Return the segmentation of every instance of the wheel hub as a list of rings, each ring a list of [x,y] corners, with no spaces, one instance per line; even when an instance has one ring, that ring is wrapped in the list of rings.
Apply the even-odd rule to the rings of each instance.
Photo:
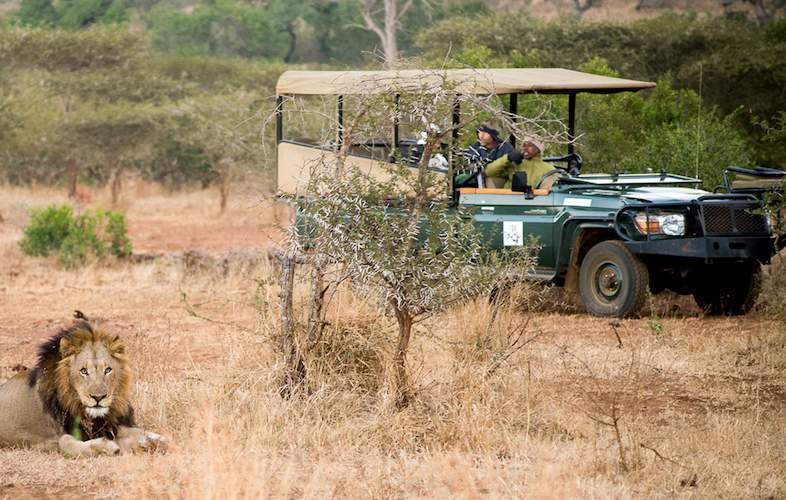
[[[623,279],[621,271],[617,265],[607,262],[600,266],[596,275],[596,287],[601,296],[606,299],[614,299],[619,293],[622,287]]]

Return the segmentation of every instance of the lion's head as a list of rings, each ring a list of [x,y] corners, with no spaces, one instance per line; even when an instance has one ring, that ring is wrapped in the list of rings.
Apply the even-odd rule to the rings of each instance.
[[[112,435],[119,425],[133,426],[133,410],[130,404],[131,375],[125,355],[125,347],[120,338],[92,328],[88,321],[77,321],[69,328],[64,330],[40,347],[38,364],[29,377],[30,386],[37,385],[47,410],[62,425],[65,432],[73,433],[78,427],[86,438]]]

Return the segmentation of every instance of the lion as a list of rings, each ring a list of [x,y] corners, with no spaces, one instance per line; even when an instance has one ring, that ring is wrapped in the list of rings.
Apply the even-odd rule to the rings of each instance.
[[[0,386],[0,447],[25,447],[47,450],[59,450],[67,456],[78,457],[147,451],[165,451],[167,440],[158,434],[135,427],[134,411],[129,399],[132,373],[127,363],[124,344],[120,338],[95,329],[80,312],[76,318],[81,318],[40,346],[36,366],[32,369],[24,369]]]

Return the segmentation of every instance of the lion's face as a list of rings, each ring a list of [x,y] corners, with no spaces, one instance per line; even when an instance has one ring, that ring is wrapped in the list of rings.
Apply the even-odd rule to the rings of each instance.
[[[101,344],[91,344],[75,356],[70,368],[69,373],[73,386],[85,408],[85,413],[92,418],[97,418],[106,416],[112,403],[119,379],[116,374],[120,369],[120,363],[110,355],[106,347]]]
[[[77,334],[74,338],[62,339],[60,345],[61,360],[58,366],[59,384],[63,385],[67,382],[69,386],[67,391],[81,403],[84,414],[92,419],[106,417],[119,398],[124,404],[128,390],[128,375],[125,361],[123,344],[117,337],[113,338],[92,336],[87,338],[81,337]],[[72,401],[72,405],[76,406],[76,401]]]

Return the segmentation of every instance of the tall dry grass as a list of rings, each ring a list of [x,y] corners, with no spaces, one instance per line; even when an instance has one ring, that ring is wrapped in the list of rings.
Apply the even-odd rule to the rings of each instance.
[[[393,324],[346,288],[330,304],[325,338],[308,359],[310,389],[287,401],[278,395],[278,357],[270,337],[274,326],[266,322],[249,331],[228,333],[219,366],[166,374],[148,384],[140,414],[163,416],[152,425],[171,432],[179,448],[158,460],[154,469],[136,470],[131,496],[165,496],[181,498],[436,496],[618,497],[622,496],[777,497],[786,493],[786,440],[779,428],[786,413],[783,402],[784,328],[759,320],[748,334],[739,335],[741,319],[663,318],[664,328],[655,333],[646,320],[621,321],[615,336],[608,322],[579,315],[523,313],[511,304],[496,311],[482,299],[418,326],[409,363],[415,390],[413,403],[403,411],[391,411],[385,400],[384,384],[393,347]],[[275,288],[266,284],[254,307],[269,319],[263,308],[275,305]],[[298,284],[299,316],[305,320],[306,283]]]
[[[345,285],[330,297],[324,337],[307,355],[308,387],[287,400],[278,395],[282,365],[276,348],[277,269],[264,258],[251,258],[249,252],[202,252],[196,264],[178,252],[136,264],[93,265],[78,271],[61,270],[48,261],[23,258],[16,245],[17,229],[0,224],[0,299],[6,318],[0,329],[0,365],[31,364],[36,343],[53,332],[74,307],[82,310],[125,339],[136,374],[134,401],[141,425],[169,436],[174,445],[168,454],[74,460],[28,450],[0,450],[0,496],[227,498],[286,497],[469,497],[608,498],[651,496],[778,498],[786,495],[786,434],[786,328],[783,322],[758,312],[743,318],[707,318],[694,311],[674,310],[655,297],[655,314],[614,323],[540,301],[541,290],[521,289],[527,308],[517,299],[496,309],[483,298],[417,325],[407,363],[414,392],[411,404],[402,411],[391,411],[386,388],[394,344],[394,320]],[[129,208],[130,218],[140,206],[156,206],[168,218],[174,206],[200,230],[200,195],[191,193],[168,204],[162,196],[134,202]],[[303,272],[296,285],[295,309],[301,324],[306,321],[308,286]],[[0,201],[4,215],[17,201]]]

